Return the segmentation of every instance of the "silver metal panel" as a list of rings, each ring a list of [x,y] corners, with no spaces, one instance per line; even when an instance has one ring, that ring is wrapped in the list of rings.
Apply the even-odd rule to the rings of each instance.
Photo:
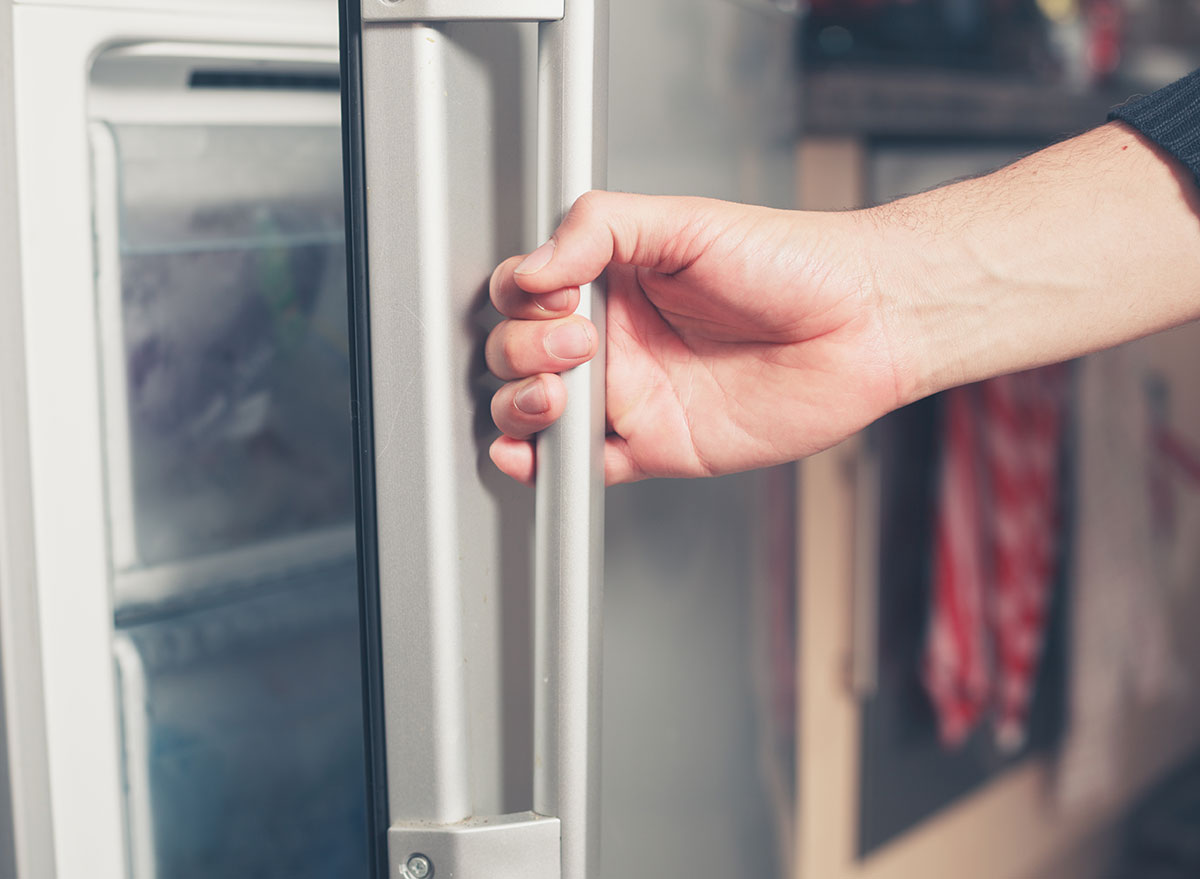
[[[17,213],[17,168],[12,124],[0,127],[0,291],[0,401],[0,877],[51,877],[55,874],[43,703],[33,536],[21,287]],[[12,21],[11,3],[0,1],[0,119],[14,119]]]
[[[363,28],[364,127],[380,602],[390,820],[442,823],[529,809],[531,768],[529,683],[532,493],[498,474],[486,456],[491,430],[487,403],[493,388],[482,360],[482,339],[493,318],[487,308],[486,282],[496,263],[530,244],[531,96],[534,80],[533,27],[491,22],[437,25],[372,23]]]
[[[795,57],[795,16],[766,11],[766,0],[745,9],[746,0],[611,0],[613,59],[631,59],[611,67],[610,179],[613,189],[659,194],[690,194],[785,208],[795,207],[794,169],[799,123],[799,77]]]
[[[407,879],[424,879],[435,876],[439,879],[471,879],[559,879],[560,821],[555,818],[548,818],[527,812],[490,819],[477,819],[443,827],[432,827],[427,825],[393,826],[389,831],[389,848],[392,854],[392,875]]]
[[[655,480],[609,489],[606,551],[602,852],[601,877],[621,879],[628,875],[666,879],[733,877],[780,879],[788,875],[778,851],[787,812],[776,803],[786,790],[790,756],[776,757],[770,743],[783,736],[768,697],[776,681],[767,655],[772,621],[780,615],[765,568],[769,481],[776,471],[762,471],[710,480]]]
[[[771,692],[788,685],[767,655],[772,630],[782,614],[770,579],[764,576],[763,523],[774,522],[786,539],[795,522],[775,523],[768,471],[708,480],[654,480],[610,489],[607,496],[605,582],[601,876],[613,879],[632,873],[657,879],[739,876],[787,876],[792,751],[781,746],[793,732],[784,706],[772,712]],[[794,17],[770,12],[766,0],[611,0],[610,189],[641,192],[698,195],[793,208],[798,79],[793,67]],[[774,606],[770,618],[755,609]]]
[[[563,16],[564,0],[362,0],[362,18],[367,21],[415,21],[438,22],[471,20],[504,21],[535,21],[559,19]]]
[[[590,318],[601,332],[600,353],[591,363],[564,373],[569,403],[562,419],[538,437],[535,584],[535,636],[534,811],[562,819],[562,879],[594,879],[599,873],[601,637],[604,494],[604,296],[601,282],[583,288],[579,313]],[[539,25],[539,93],[538,220],[539,240],[547,239],[575,200],[590,189],[605,187],[607,176],[608,3],[604,0],[571,0],[563,21]]]

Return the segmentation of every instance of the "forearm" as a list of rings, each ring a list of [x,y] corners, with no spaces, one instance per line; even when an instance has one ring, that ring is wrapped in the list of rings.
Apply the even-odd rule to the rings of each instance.
[[[1074,357],[1200,318],[1200,196],[1189,172],[1132,129],[1113,123],[1035,154],[990,175],[925,193],[865,212],[878,235],[875,280],[907,401],[954,385]]]

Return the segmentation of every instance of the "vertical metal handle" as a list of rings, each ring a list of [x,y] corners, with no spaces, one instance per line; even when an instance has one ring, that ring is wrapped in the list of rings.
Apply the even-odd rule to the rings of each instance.
[[[535,631],[534,812],[560,818],[562,879],[594,879],[598,876],[600,691],[605,406],[604,297],[601,280],[582,288],[579,313],[591,319],[601,334],[598,356],[590,363],[563,374],[569,401],[563,417],[538,437],[535,542]],[[564,19],[539,24],[538,240],[547,240],[575,200],[587,191],[606,185],[608,18],[607,0],[567,0]]]

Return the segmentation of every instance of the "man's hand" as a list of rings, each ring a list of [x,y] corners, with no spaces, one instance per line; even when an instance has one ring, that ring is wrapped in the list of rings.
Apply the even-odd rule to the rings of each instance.
[[[494,373],[508,382],[493,398],[493,418],[505,435],[494,443],[491,457],[504,472],[528,482],[536,470],[530,436],[560,417],[566,398],[558,372],[594,357],[598,335],[574,310],[578,289],[609,269],[606,478],[616,483],[651,476],[713,475],[780,463],[829,447],[897,406],[951,386],[1074,357],[1200,318],[1200,193],[1188,169],[1137,133],[1115,122],[1037,153],[999,171],[866,211],[835,213],[786,212],[707,200],[593,193],[579,200],[547,246],[500,265],[491,281],[492,301],[507,318],[488,337],[487,362]]]
[[[804,456],[834,444],[904,401],[907,391],[886,322],[885,291],[878,288],[864,248],[866,218],[860,214],[802,214],[693,198],[667,198],[596,192],[579,200],[550,241],[526,258],[514,257],[498,267],[491,280],[492,303],[508,318],[489,335],[486,352],[489,369],[508,382],[492,399],[493,418],[505,435],[492,446],[492,457],[501,470],[522,481],[532,480],[536,466],[530,436],[560,417],[566,401],[563,383],[556,374],[595,356],[598,334],[587,320],[574,315],[580,287],[608,271],[606,476],[610,484],[654,476],[708,476],[769,465]]]

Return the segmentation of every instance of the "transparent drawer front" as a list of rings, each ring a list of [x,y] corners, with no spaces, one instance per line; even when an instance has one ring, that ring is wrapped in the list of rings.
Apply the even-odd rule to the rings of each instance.
[[[116,641],[126,756],[130,834],[134,876],[167,879],[322,879],[366,876],[361,707],[358,684],[356,573],[352,562],[240,601],[121,629]]]
[[[211,126],[119,126],[111,128],[118,261],[101,283],[101,310],[106,313],[106,396],[115,552],[118,570],[184,559],[353,520],[353,491],[348,408],[349,385],[339,132],[331,127]],[[106,173],[100,150],[96,173]]]
[[[101,376],[113,561],[114,641],[122,729],[127,845],[133,879],[318,879],[366,875],[365,802],[357,606],[340,136],[337,126],[263,125],[96,125],[92,129],[96,209],[97,301],[103,357]]]

